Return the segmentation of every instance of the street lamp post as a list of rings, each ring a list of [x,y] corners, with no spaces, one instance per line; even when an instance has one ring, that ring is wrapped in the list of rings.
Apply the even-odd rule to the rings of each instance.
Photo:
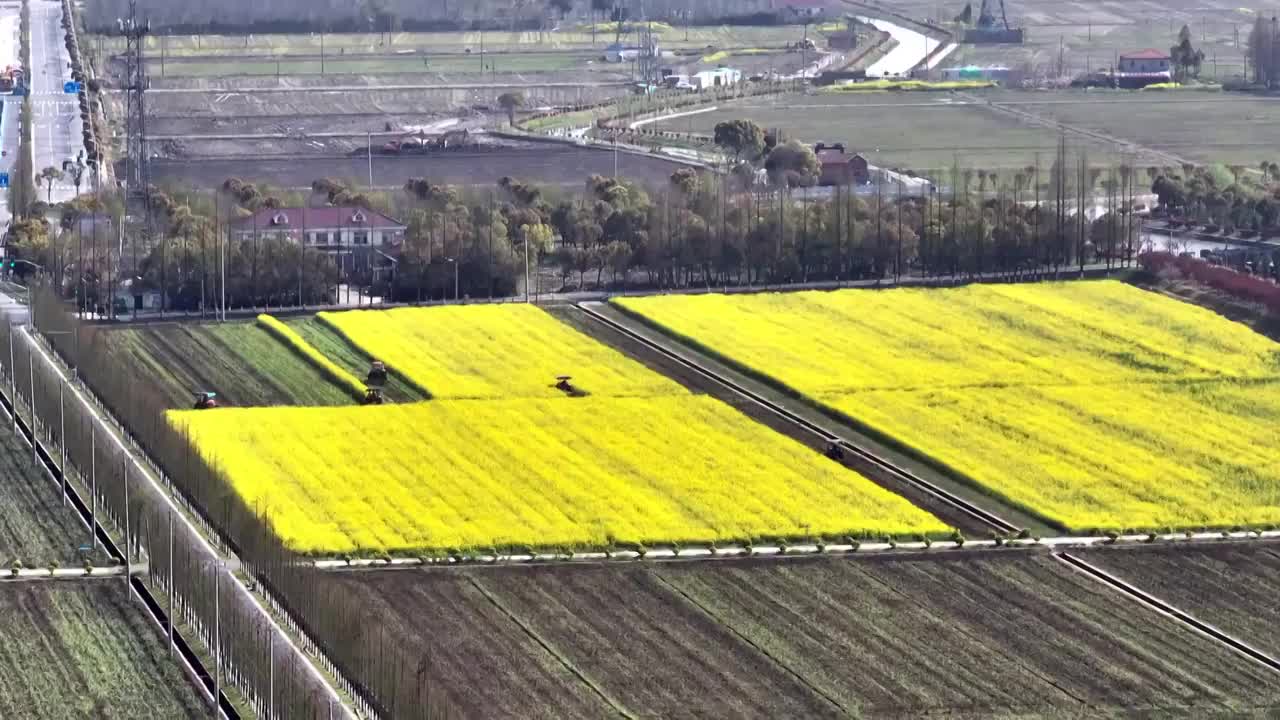
[[[455,290],[454,299],[456,303],[459,299],[459,260],[456,258],[445,258],[445,262],[452,264],[454,272]]]

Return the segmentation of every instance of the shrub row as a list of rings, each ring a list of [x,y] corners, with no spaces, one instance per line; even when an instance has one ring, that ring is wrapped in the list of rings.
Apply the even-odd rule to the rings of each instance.
[[[1236,298],[1259,303],[1265,306],[1268,312],[1280,314],[1280,286],[1267,279],[1239,272],[1195,258],[1178,256],[1165,252],[1145,253],[1139,257],[1140,264],[1147,272],[1158,275],[1175,271],[1182,276],[1226,293]]]

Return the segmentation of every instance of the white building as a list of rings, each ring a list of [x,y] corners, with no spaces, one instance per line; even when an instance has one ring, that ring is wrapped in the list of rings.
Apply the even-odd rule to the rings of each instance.
[[[714,70],[701,71],[691,76],[689,82],[695,90],[706,90],[718,87],[736,85],[742,81],[742,72],[735,69],[721,67]]]

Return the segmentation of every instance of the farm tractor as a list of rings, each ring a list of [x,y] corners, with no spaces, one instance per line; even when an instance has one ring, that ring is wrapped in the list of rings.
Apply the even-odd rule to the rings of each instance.
[[[588,393],[572,384],[572,377],[568,375],[561,375],[556,378],[557,381],[553,387],[571,397],[586,397]]]
[[[383,389],[388,381],[388,373],[384,363],[380,361],[374,360],[367,375],[365,383],[367,387],[366,393],[362,403],[366,405],[380,405],[384,403]]]
[[[219,407],[216,393],[212,392],[199,392],[195,394],[195,401],[193,407],[196,410],[202,410],[211,409]]]

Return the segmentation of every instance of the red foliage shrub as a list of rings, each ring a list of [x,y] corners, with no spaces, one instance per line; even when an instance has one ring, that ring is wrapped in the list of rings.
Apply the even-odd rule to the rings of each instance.
[[[1178,256],[1165,252],[1144,253],[1139,258],[1139,263],[1147,271],[1153,274],[1168,274],[1172,269],[1182,276],[1221,291],[1239,299],[1260,303],[1271,313],[1280,314],[1280,286],[1268,279],[1242,273],[1198,259]]]

